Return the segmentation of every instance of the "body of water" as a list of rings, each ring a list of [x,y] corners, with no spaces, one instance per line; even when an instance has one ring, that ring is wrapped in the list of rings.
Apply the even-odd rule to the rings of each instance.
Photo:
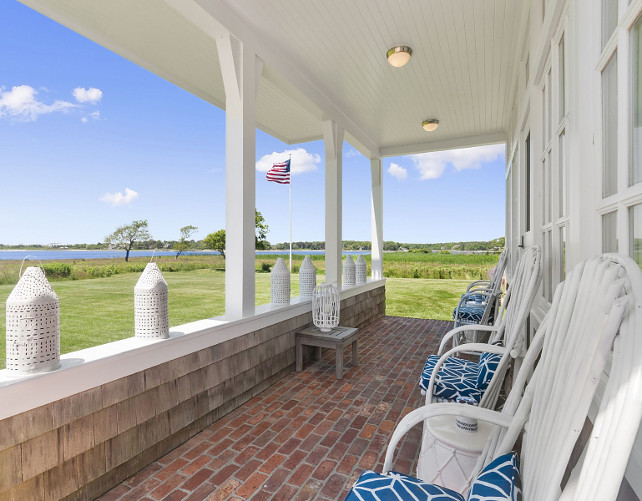
[[[0,250],[0,260],[22,260],[26,258],[29,260],[70,260],[99,259],[120,258],[124,259],[125,255],[125,251],[115,250]],[[154,255],[166,257],[174,257],[176,253],[171,251],[132,250],[129,257],[150,257]],[[293,250],[293,255],[324,255],[326,251],[320,250]],[[214,251],[186,251],[182,255],[217,255],[221,253]],[[289,250],[273,250],[269,251],[256,251],[256,255],[268,254],[289,255]],[[370,251],[343,251],[344,255],[370,254]]]

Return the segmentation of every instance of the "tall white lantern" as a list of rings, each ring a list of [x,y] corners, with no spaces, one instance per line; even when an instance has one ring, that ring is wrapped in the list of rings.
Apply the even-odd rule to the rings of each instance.
[[[301,298],[309,298],[313,296],[313,292],[316,285],[316,269],[310,257],[311,256],[306,256],[299,270],[300,294]]]
[[[315,287],[313,293],[312,305],[313,323],[317,327],[323,332],[328,332],[339,325],[340,311],[340,298],[338,288],[331,284],[322,284]]]
[[[357,260],[355,264],[355,268],[356,284],[362,284],[366,283],[367,277],[367,264],[363,256],[364,255],[360,255]]]
[[[356,283],[356,273],[355,264],[351,256],[349,254],[344,261],[343,270],[343,284],[346,286],[354,286]]]
[[[60,367],[60,341],[59,300],[47,279],[43,270],[39,267],[28,267],[6,301],[6,369],[18,373],[34,373],[52,370]]]
[[[140,277],[134,289],[135,329],[135,336],[141,338],[159,338],[164,339],[169,338],[168,286],[161,272],[156,263],[148,263]]]
[[[271,272],[271,304],[290,304],[290,271],[282,258],[278,258]]]

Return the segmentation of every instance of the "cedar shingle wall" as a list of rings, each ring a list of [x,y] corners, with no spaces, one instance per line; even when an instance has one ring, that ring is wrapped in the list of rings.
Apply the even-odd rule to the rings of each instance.
[[[311,322],[311,314],[307,313],[92,389],[0,421],[0,500],[51,499],[89,499],[99,495],[182,443],[293,370],[295,359],[295,331]],[[363,327],[385,314],[385,290],[383,286],[342,301],[341,325]]]

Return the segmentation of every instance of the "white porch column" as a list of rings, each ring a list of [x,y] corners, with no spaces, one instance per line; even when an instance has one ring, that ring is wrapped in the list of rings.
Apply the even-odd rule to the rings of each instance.
[[[257,90],[262,68],[262,63],[248,46],[229,34],[217,38],[217,46],[226,95],[226,271],[225,282],[226,304],[226,317],[239,318],[253,315],[255,304],[255,141],[256,115],[255,110]]]
[[[383,198],[382,175],[382,162],[381,158],[371,158],[371,242],[371,275],[372,279],[383,279]]]
[[[336,283],[339,288],[341,287],[342,277],[341,269],[342,265],[342,153],[344,129],[332,120],[323,121],[323,127],[325,150],[325,275],[327,283]]]

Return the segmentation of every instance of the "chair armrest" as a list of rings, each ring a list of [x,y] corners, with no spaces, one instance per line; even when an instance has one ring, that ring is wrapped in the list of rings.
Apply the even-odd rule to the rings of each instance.
[[[399,442],[407,432],[417,424],[431,417],[442,415],[462,416],[481,420],[500,427],[508,428],[513,420],[513,416],[488,409],[467,405],[452,403],[435,403],[420,407],[406,415],[399,423],[395,429],[387,449],[382,473],[385,475],[390,471],[395,450]]]
[[[453,338],[456,335],[462,332],[476,331],[491,332],[498,330],[496,326],[483,325],[479,325],[471,324],[473,325],[468,325],[457,327],[453,329],[444,335],[440,343],[440,346],[437,355],[441,356],[443,350],[447,342]],[[464,345],[469,347],[469,344]]]
[[[487,288],[490,284],[490,280],[478,280],[470,283],[467,287],[466,292],[468,292],[471,288],[476,287],[483,285]]]
[[[426,392],[426,403],[429,403],[432,398],[435,383],[438,372],[441,367],[449,357],[456,353],[463,351],[470,352],[470,351],[492,353],[500,354],[504,355],[507,351],[506,347],[482,343],[466,343],[468,344],[457,346],[443,354],[434,366]]]

